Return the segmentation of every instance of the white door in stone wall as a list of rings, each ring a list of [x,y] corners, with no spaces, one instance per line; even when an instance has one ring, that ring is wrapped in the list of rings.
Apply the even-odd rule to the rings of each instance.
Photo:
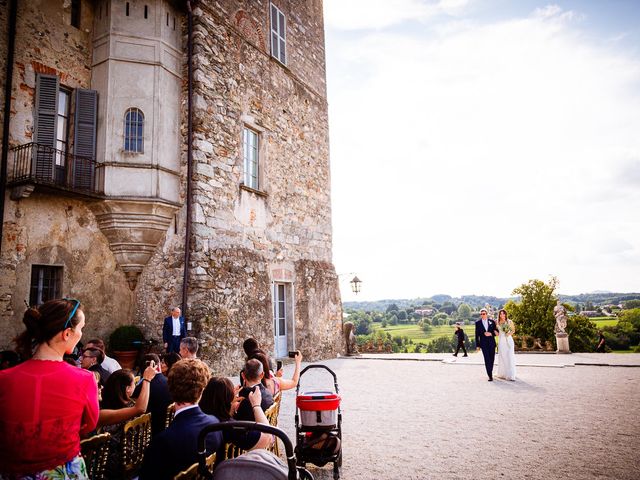
[[[276,357],[287,357],[287,342],[286,313],[287,309],[286,300],[286,284],[276,283],[274,287],[274,329]]]

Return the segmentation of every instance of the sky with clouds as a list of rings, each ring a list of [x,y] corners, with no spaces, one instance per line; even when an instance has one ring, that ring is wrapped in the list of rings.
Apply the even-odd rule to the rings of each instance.
[[[640,292],[640,2],[631,0],[546,2],[494,0],[324,0],[331,147],[334,259],[344,300],[419,297],[441,293],[509,296],[515,287],[533,278],[559,277],[561,293],[571,294],[602,290],[621,292]],[[355,298],[348,284],[354,273],[363,281],[361,293]]]

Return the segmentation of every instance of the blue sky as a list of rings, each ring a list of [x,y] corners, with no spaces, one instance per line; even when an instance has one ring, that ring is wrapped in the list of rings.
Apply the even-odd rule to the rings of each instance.
[[[442,0],[437,2],[414,0],[324,0],[331,144],[334,256],[344,300],[354,299],[347,285],[354,272],[363,280],[361,299],[427,296],[439,293],[508,296],[515,287],[531,278],[559,277],[561,293],[578,293],[596,290],[640,291],[640,143],[640,1],[565,2]]]

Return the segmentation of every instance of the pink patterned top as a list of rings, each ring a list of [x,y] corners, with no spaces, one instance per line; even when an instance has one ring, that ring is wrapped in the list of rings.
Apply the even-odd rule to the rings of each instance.
[[[95,429],[99,413],[97,387],[92,373],[61,361],[29,360],[12,368],[0,372],[0,472],[10,474],[28,474],[35,473],[64,464],[80,453],[80,436]]]

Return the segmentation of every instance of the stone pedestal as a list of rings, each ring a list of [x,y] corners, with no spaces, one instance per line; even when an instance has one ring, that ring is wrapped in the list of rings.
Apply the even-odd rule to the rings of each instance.
[[[561,354],[570,354],[571,352],[569,346],[568,333],[556,333],[556,340],[557,348],[556,353]]]

